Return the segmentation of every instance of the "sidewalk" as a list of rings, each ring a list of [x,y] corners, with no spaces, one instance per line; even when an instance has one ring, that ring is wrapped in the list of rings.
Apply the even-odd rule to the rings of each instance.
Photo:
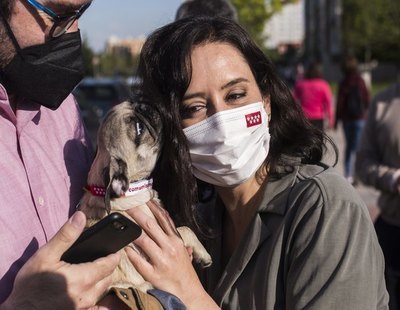
[[[379,193],[378,191],[371,187],[368,187],[360,183],[354,187],[366,204],[370,213],[371,217],[374,222],[379,213],[379,209],[377,207],[377,200]],[[337,130],[328,130],[327,133],[333,140],[336,144],[339,150],[339,157],[337,165],[334,168],[339,174],[344,175],[344,164],[343,160],[344,152],[344,139],[342,127],[339,125]],[[324,161],[328,164],[333,164],[334,161],[333,152],[331,151],[325,156]]]

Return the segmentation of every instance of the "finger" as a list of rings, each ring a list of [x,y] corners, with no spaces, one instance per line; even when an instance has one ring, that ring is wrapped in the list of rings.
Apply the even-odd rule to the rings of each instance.
[[[59,261],[62,255],[78,238],[82,232],[85,226],[86,222],[86,217],[84,213],[80,211],[76,211],[72,216],[61,228],[56,234],[42,249],[41,253],[47,257],[51,261]]]
[[[183,245],[183,240],[174,233],[167,235],[164,231],[156,221],[156,220],[146,214],[138,208],[133,208],[128,211],[132,217],[145,232],[148,235],[143,238],[139,238],[134,241],[135,244],[139,245],[146,254],[153,260],[161,251],[160,249],[172,251],[176,246]],[[152,247],[153,250],[149,250],[151,247],[150,242],[148,236],[156,243]],[[149,245],[141,245],[140,242],[145,242]],[[158,248],[155,246],[157,244]]]
[[[178,235],[178,233],[173,222],[168,213],[165,209],[158,205],[154,200],[150,200],[147,204],[147,205],[157,220],[157,221],[167,235]]]
[[[93,262],[84,263],[75,265],[73,264],[66,264],[68,269],[64,274],[69,276],[69,281],[67,277],[67,283],[71,283],[67,287],[71,287],[70,295],[75,297],[73,299],[77,301],[77,308],[82,309],[90,308],[92,306],[105,294],[112,281],[112,275],[120,260],[120,253],[115,253],[99,259],[98,259]]]
[[[128,211],[128,214],[132,217],[148,236],[156,242],[159,246],[167,241],[167,236],[155,219],[149,216],[142,211],[138,208],[133,208]],[[136,245],[137,241],[141,240],[140,236],[135,242]]]
[[[146,281],[150,281],[151,275],[154,271],[154,269],[152,265],[147,261],[138,253],[131,248],[126,246],[125,251],[130,261],[136,269],[142,276]]]
[[[108,255],[108,256],[100,258],[92,262],[81,264],[85,267],[85,271],[87,274],[88,278],[92,279],[95,281],[101,281],[111,275],[118,265],[120,261],[120,257],[121,257],[119,252]]]
[[[134,244],[139,247],[142,251],[148,258],[148,259],[153,262],[163,255],[159,245],[152,239],[148,236],[146,234],[142,234],[141,236],[134,241]],[[140,254],[136,252],[137,254],[141,256]]]
[[[114,276],[110,275],[109,276],[97,282],[96,286],[95,287],[95,301],[98,302],[101,297],[103,297],[108,290],[113,281],[113,277]]]

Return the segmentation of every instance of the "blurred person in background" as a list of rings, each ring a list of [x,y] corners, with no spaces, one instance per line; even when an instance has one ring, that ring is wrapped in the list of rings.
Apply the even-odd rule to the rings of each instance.
[[[380,191],[380,196],[378,200],[378,206],[382,212],[374,224],[385,258],[385,275],[387,287],[390,296],[389,305],[391,310],[400,310],[400,124],[399,120],[400,110],[400,83],[396,83],[375,96],[371,103],[356,158],[356,175],[365,184],[373,187]]]
[[[342,121],[345,139],[344,173],[346,178],[351,184],[355,185],[356,181],[353,175],[353,169],[355,157],[365,122],[370,98],[369,92],[364,80],[358,70],[358,60],[353,56],[346,56],[342,63],[342,69],[344,76],[339,85],[338,91],[336,111],[335,128],[337,128],[338,122]]]
[[[238,18],[236,9],[229,0],[186,0],[179,6],[175,16],[175,20],[193,16],[203,15],[210,16],[217,16],[226,18],[238,21]]]
[[[327,121],[328,128],[333,128],[334,122],[333,107],[332,109],[333,101],[332,91],[329,84],[323,79],[322,68],[321,64],[317,62],[313,62],[308,68],[303,79],[300,79],[296,81],[293,94],[296,100],[301,106],[306,116],[314,126],[324,131],[325,118]]]

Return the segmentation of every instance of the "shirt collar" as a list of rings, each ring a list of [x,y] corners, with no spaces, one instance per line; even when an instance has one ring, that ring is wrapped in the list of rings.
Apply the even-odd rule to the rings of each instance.
[[[8,95],[5,88],[4,87],[0,82],[0,102],[1,104],[6,103],[10,104],[9,103],[9,100]]]
[[[8,118],[14,123],[16,123],[16,118],[12,108],[10,104],[9,98],[6,90],[4,86],[0,83],[0,110],[1,114]]]

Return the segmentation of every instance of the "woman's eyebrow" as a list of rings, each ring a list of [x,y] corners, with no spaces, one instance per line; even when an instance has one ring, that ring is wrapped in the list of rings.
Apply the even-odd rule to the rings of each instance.
[[[230,81],[221,87],[221,90],[223,90],[229,87],[242,82],[249,82],[249,80],[245,78],[238,78]],[[206,94],[202,92],[198,92],[196,93],[192,93],[184,96],[182,100],[186,100],[197,97],[205,98],[206,96]]]
[[[205,93],[201,92],[196,92],[198,93],[187,94],[189,95],[184,95],[183,100],[182,98],[183,102],[185,100],[187,100],[198,97],[204,98],[206,97]]]
[[[239,78],[232,80],[227,83],[221,87],[221,90],[225,90],[224,89],[239,83],[242,82],[249,82],[249,80],[244,78]]]

